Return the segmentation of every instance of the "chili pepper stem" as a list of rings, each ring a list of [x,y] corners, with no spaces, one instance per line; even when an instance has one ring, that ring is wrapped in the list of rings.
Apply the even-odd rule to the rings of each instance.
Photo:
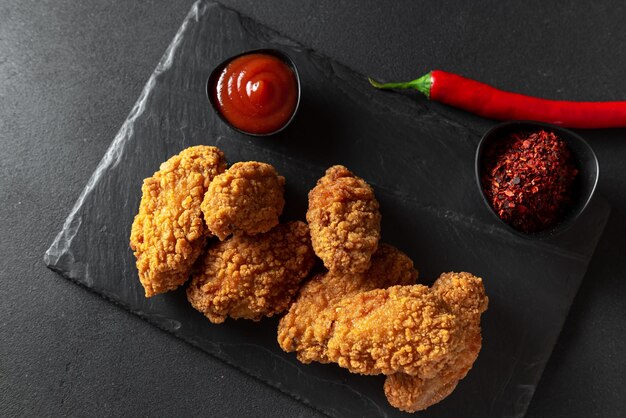
[[[430,92],[432,85],[432,77],[430,72],[417,79],[411,81],[405,82],[400,82],[382,83],[371,78],[368,78],[368,80],[373,87],[380,89],[413,89],[418,91],[425,95],[428,98],[430,98]]]

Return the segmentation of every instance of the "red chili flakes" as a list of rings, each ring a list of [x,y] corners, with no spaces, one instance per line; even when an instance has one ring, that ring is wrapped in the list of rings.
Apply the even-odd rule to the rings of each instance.
[[[486,151],[481,181],[484,193],[495,212],[508,224],[520,231],[527,233],[535,233],[546,229],[555,224],[572,203],[573,185],[578,172],[566,143],[553,133],[542,130],[538,132],[511,134],[496,142]]]

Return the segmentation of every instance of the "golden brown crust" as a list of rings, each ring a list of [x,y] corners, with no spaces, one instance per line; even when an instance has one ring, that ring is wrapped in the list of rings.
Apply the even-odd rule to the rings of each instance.
[[[396,285],[407,285],[414,284],[418,275],[410,258],[396,248],[382,243],[372,257],[369,270],[360,274],[349,274],[327,273],[318,275],[306,283],[301,289],[296,300],[291,306],[288,313],[281,319],[278,330],[278,342],[282,349],[288,352],[296,351],[299,361],[306,363],[313,361],[327,362],[326,353],[326,336],[328,328],[322,323],[317,324],[316,319],[321,312],[335,304],[344,297],[368,290]]]
[[[153,176],[145,179],[142,186],[142,197],[138,213],[135,218],[131,230],[130,245],[134,252],[140,280],[148,297],[175,289],[188,279],[190,268],[202,250],[205,242],[205,229],[200,208],[203,197],[212,179],[225,170],[226,166],[223,153],[218,148],[207,146],[194,146],[186,149],[167,160]]]
[[[414,412],[425,409],[447,397],[455,388],[460,380],[466,376],[479,354],[482,343],[480,323],[480,315],[487,309],[488,299],[485,294],[482,280],[468,273],[443,273],[431,288],[432,293],[446,306],[448,311],[454,314],[462,325],[461,332],[461,343],[447,355],[449,359],[435,376],[428,378],[419,375],[411,376],[400,373],[388,376],[384,384],[385,393],[390,404],[406,412]]]
[[[486,310],[488,301],[485,295],[482,280],[468,273],[446,273],[430,288],[421,285],[405,286],[393,286],[387,289],[378,289],[346,297],[330,308],[319,314],[316,322],[328,325],[327,354],[328,359],[356,373],[369,374],[393,374],[399,372],[427,379],[443,374],[445,368],[459,369],[456,363],[469,346],[473,346],[479,339],[479,326],[480,314]]]
[[[239,234],[244,233],[250,235],[267,232],[277,225],[285,203],[283,195],[285,179],[277,173],[274,167],[268,164],[253,161],[237,163],[233,165],[224,173],[216,177],[209,187],[201,206],[208,229],[222,241],[231,234]]]
[[[425,409],[434,404],[439,402],[452,393],[460,380],[464,378],[472,367],[480,351],[482,343],[479,324],[470,323],[466,331],[463,344],[460,351],[450,356],[453,360],[434,377],[429,379],[423,379],[418,376],[410,376],[402,373],[398,373],[388,376],[384,385],[385,394],[390,404],[395,407],[406,412],[414,412]]]
[[[431,293],[428,287],[421,285],[395,286],[386,289],[377,289],[344,298],[332,308],[321,313],[317,321],[328,325],[327,354],[330,361],[335,362],[354,373],[365,374],[391,374],[399,372],[427,377],[433,377],[440,371],[447,360],[449,352],[460,344],[461,325],[452,314],[448,312],[437,297]]]
[[[296,351],[299,360],[305,363],[316,361],[324,363],[333,362],[357,374],[386,374],[385,393],[390,403],[401,410],[412,412],[426,408],[448,396],[471,368],[481,348],[480,316],[487,308],[488,302],[481,279],[467,273],[443,273],[431,288],[413,284],[409,274],[395,287],[393,281],[363,280],[367,275],[336,275],[328,273],[313,279],[303,286],[297,299],[279,325],[278,342],[285,351]],[[370,277],[385,278],[384,271],[390,272],[390,277],[407,268],[393,269],[390,263],[377,263],[377,254],[393,247],[383,246],[372,259],[372,268],[379,271]],[[369,290],[376,286],[387,288]]]
[[[347,168],[338,165],[329,168],[309,194],[309,207],[306,217],[311,229],[311,237],[314,250],[330,271],[353,273],[361,273],[368,269],[372,254],[376,251],[380,235],[380,224],[381,216],[379,210],[379,205],[370,186],[362,179],[351,173]]]
[[[265,316],[271,316],[285,310],[314,263],[314,255],[310,242],[308,227],[304,222],[291,222],[276,227],[269,232],[253,236],[238,235],[212,246],[200,262],[198,273],[194,274],[187,291],[188,300],[213,323],[222,323],[227,317],[259,320]]]
[[[432,286],[432,290],[440,298],[444,301],[452,312],[461,317],[468,323],[478,323],[481,314],[487,310],[489,300],[485,293],[485,290],[481,279],[467,272],[451,272],[449,273],[442,273]]]
[[[391,405],[405,412],[414,412],[422,410],[434,404],[439,402],[451,394],[458,384],[458,380],[444,382],[439,379],[431,379],[425,380],[416,376],[412,376],[401,373],[397,373],[387,377],[385,380],[384,389],[386,397]]]

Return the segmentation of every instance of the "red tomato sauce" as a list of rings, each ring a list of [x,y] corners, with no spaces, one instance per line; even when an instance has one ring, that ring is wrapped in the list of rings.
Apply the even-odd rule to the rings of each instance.
[[[298,87],[296,77],[292,69],[280,59],[272,55],[257,53],[252,53],[237,58],[230,62],[222,71],[214,88],[214,102],[218,110],[227,121],[235,127],[244,132],[255,134],[266,134],[279,130],[290,120],[296,108],[298,97]]]

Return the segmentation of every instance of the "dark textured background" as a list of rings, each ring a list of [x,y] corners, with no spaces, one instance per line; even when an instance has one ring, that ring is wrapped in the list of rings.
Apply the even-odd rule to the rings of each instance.
[[[3,415],[142,415],[313,416],[317,413],[176,339],[45,269],[42,256],[123,121],[193,1],[59,1],[51,2],[29,1],[0,1],[0,329],[0,410]],[[469,5],[409,0],[386,3],[388,10],[375,1],[223,1],[247,15],[366,74],[387,78],[412,78],[434,67],[459,72],[504,88],[557,98],[599,100],[626,99],[624,2],[596,2],[592,5],[545,5],[543,1],[509,6],[497,1]],[[600,192],[608,197],[614,211],[529,410],[528,416],[622,416],[626,415],[625,363],[626,341],[626,177],[621,171],[626,154],[626,130],[584,132],[599,156],[602,172]],[[451,110],[444,110],[454,118],[470,117]]]

